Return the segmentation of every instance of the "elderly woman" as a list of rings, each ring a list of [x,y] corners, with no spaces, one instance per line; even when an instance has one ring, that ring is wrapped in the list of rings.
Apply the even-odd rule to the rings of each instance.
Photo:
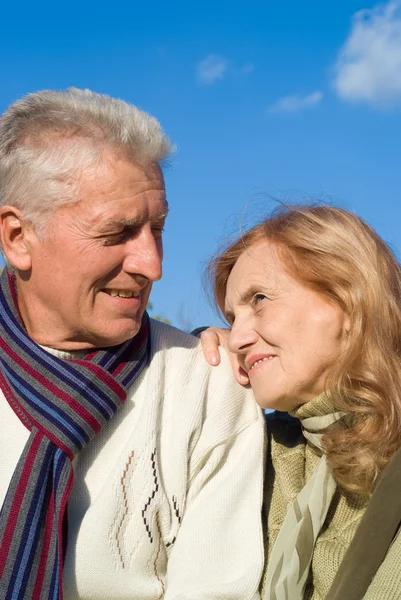
[[[401,268],[390,249],[366,223],[349,212],[327,206],[306,206],[281,209],[245,234],[212,262],[211,269],[217,306],[230,325],[230,332],[210,328],[202,337],[205,356],[211,364],[218,362],[217,343],[228,344],[237,381],[252,386],[256,401],[261,407],[277,411],[268,415],[268,453],[265,487],[266,536],[266,569],[262,584],[262,599],[293,600],[384,600],[401,598],[401,535],[397,535],[401,519],[401,422]]]

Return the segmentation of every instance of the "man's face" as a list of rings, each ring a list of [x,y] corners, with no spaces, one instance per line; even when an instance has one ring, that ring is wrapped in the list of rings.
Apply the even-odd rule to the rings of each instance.
[[[31,230],[29,240],[31,267],[30,276],[19,281],[19,306],[28,333],[38,343],[56,348],[69,350],[116,345],[138,334],[153,282],[160,279],[162,274],[162,235],[167,209],[163,177],[159,166],[142,168],[109,153],[95,171],[83,171],[79,199],[75,204],[61,207],[54,213],[44,238],[40,238]]]

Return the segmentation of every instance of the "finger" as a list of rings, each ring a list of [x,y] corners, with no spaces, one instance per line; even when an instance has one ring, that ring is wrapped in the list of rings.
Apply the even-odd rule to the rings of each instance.
[[[230,359],[233,372],[234,376],[236,380],[240,385],[244,386],[248,385],[250,381],[248,375],[244,369],[239,365],[238,360],[236,355],[232,354],[230,354]]]
[[[219,347],[220,343],[219,338],[216,332],[211,329],[203,331],[201,335],[201,340],[202,348],[205,359],[211,366],[217,366],[220,362],[220,356]]]

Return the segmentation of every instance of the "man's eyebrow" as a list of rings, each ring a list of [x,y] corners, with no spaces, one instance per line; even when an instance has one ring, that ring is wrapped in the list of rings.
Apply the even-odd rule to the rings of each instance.
[[[168,216],[169,210],[169,206],[166,202],[166,206],[164,210],[162,211],[157,215],[156,214],[155,218],[151,220],[156,222],[166,218]]]
[[[117,226],[132,227],[136,227],[142,224],[144,222],[139,219],[112,219],[106,222],[104,226],[114,226],[119,225]],[[157,215],[151,219],[151,223],[157,223],[163,220],[167,217],[169,210],[168,208],[162,212]]]

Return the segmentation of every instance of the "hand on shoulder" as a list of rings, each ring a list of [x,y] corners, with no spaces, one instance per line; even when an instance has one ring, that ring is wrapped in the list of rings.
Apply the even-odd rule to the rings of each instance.
[[[211,366],[217,366],[220,362],[220,346],[224,348],[229,356],[234,376],[237,382],[244,386],[249,384],[249,378],[239,364],[237,355],[229,351],[228,344],[230,329],[219,328],[215,327],[209,327],[202,332],[200,336],[203,352],[205,359]]]

